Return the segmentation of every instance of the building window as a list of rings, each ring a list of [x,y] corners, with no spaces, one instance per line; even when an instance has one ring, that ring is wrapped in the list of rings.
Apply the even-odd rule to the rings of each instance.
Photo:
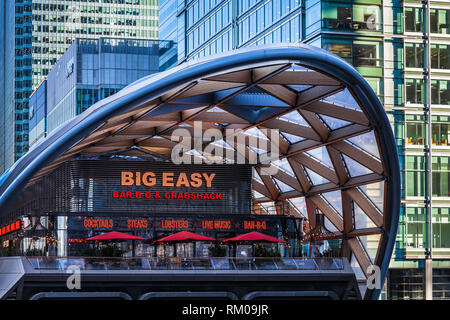
[[[382,66],[382,50],[381,43],[377,42],[369,41],[360,41],[348,42],[344,41],[340,42],[336,41],[337,42],[326,42],[323,48],[341,57],[356,67],[376,67]]]
[[[376,6],[343,4],[339,4],[331,2],[325,2],[322,8],[323,27],[330,29],[348,30],[352,31],[361,30],[369,30],[378,31],[382,30],[381,15],[381,7]]]
[[[444,45],[432,44],[431,47],[431,67],[435,69],[450,69],[450,45]]]
[[[450,117],[446,116],[432,116],[432,144],[438,146],[445,146],[450,145],[449,140],[450,129],[449,122],[448,123]]]
[[[424,94],[425,96],[424,80],[422,79],[405,79],[406,97],[406,103],[409,104],[422,104],[426,101],[425,100]]]
[[[357,44],[355,43],[353,47],[354,55],[354,66],[358,67],[359,66],[377,66],[377,56],[378,58],[377,51],[377,45],[375,44]]]
[[[423,68],[424,66],[424,46],[423,44],[413,43],[405,43],[406,63],[406,67],[411,68]]]
[[[425,141],[425,125],[424,116],[418,115],[406,115],[406,143],[409,145],[424,145]]]
[[[433,229],[433,248],[450,248],[450,208],[446,208],[432,207]]]
[[[450,81],[448,80],[432,80],[431,83],[431,103],[434,104],[445,105],[449,105],[450,103]]]
[[[405,31],[410,32],[423,32],[422,27],[423,29],[423,23],[424,19],[423,14],[423,9],[421,8],[405,8]]]
[[[411,248],[415,249],[420,248],[424,248],[426,239],[425,237],[426,233],[426,209],[423,207],[406,207],[406,242],[405,244],[407,248]]]
[[[431,33],[448,34],[450,34],[450,10],[440,9],[430,9],[430,28]]]
[[[407,190],[407,196],[417,197],[421,197],[425,196],[426,184],[427,181],[426,176],[426,158],[423,156],[409,156],[409,155],[405,157],[406,159],[406,179],[405,183]]]
[[[424,300],[424,268],[418,268],[396,269],[392,268],[394,269],[389,269],[388,278],[388,300],[402,300],[406,299],[417,300]]]
[[[442,197],[450,197],[449,190],[449,157],[432,157],[432,190],[433,196]]]

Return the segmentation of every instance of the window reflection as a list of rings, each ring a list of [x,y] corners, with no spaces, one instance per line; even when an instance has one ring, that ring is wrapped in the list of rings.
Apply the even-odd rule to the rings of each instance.
[[[406,61],[406,67],[411,68],[423,68],[424,66],[424,46],[423,44],[415,43],[405,43]]]
[[[406,93],[406,102],[409,104],[421,104],[425,103],[425,99],[424,94],[425,96],[424,80],[422,79],[406,79],[405,81]]]
[[[430,28],[431,33],[450,34],[450,24],[449,26],[450,20],[450,10],[440,9],[430,9]]]
[[[423,9],[421,8],[405,8],[405,31],[410,32],[422,32],[424,16],[423,18]]]

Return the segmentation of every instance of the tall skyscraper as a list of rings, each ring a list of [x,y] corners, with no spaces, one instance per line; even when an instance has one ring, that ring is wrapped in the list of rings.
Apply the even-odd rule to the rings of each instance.
[[[102,36],[111,37],[143,39],[158,39],[158,0],[100,0],[96,1],[76,0],[6,0],[1,2],[0,12],[1,44],[0,70],[4,78],[0,83],[0,109],[2,113],[0,117],[0,139],[1,173],[9,167],[28,150],[29,138],[29,98],[34,89],[38,86],[70,45],[75,38],[98,38]]]
[[[448,1],[380,0],[361,1],[301,0],[226,0],[222,1],[198,0],[166,0],[160,2],[160,40],[177,40],[178,63],[246,46],[285,42],[302,42],[329,50],[351,63],[365,78],[380,98],[390,118],[393,130],[397,140],[403,177],[401,218],[398,235],[386,286],[386,297],[390,299],[449,299],[450,293],[450,168],[450,48],[450,10]]]
[[[159,71],[159,52],[166,47],[166,43],[155,40],[126,39],[102,37],[98,39],[76,39],[49,73],[46,79],[33,93],[30,98],[29,129],[29,141],[30,147],[66,121],[81,113],[100,100],[112,95],[131,83],[145,76]]]

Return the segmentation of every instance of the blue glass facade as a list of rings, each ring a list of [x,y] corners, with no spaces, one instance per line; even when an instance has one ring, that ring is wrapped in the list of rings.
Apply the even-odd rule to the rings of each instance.
[[[159,54],[161,45],[159,41],[149,40],[138,40],[114,38],[102,38],[98,39],[76,39],[61,58],[48,75],[46,80],[33,94],[30,101],[33,114],[30,113],[30,133],[33,138],[29,140],[31,145],[66,121],[81,113],[98,101],[117,92],[129,84],[145,76],[159,71]],[[40,109],[45,111],[45,119],[42,119]],[[46,101],[44,110],[41,106],[42,101]],[[45,92],[46,98],[41,99],[42,92]]]
[[[14,153],[12,152],[14,148],[14,107],[14,77],[5,75],[13,75],[15,66],[15,44],[14,33],[10,32],[1,32],[0,37],[0,125],[0,172],[4,171],[14,163]],[[0,30],[4,30],[7,26],[14,25],[14,2],[6,1],[0,2]]]
[[[172,40],[176,39],[178,51],[178,63],[192,59],[215,54],[246,46],[274,43],[302,41],[302,12],[300,0],[281,0],[259,1],[253,0],[237,1],[203,0],[187,2],[181,0],[175,1],[161,1],[160,6],[160,38],[164,40]]]

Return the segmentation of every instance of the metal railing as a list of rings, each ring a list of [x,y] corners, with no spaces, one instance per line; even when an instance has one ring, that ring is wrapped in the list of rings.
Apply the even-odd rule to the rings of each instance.
[[[171,258],[139,257],[132,258],[112,257],[26,257],[34,269],[45,270],[66,270],[71,266],[76,266],[82,270],[100,270],[104,271],[113,270],[344,270],[344,265],[342,258],[263,258],[257,257],[235,258],[185,258],[175,257]]]

